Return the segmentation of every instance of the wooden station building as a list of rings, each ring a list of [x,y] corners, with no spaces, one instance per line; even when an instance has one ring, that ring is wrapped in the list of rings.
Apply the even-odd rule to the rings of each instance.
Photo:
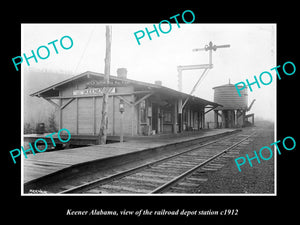
[[[110,85],[104,84],[104,74],[97,73],[88,71],[63,81],[31,94],[31,96],[41,97],[53,105],[57,108],[59,129],[66,128],[71,132],[72,138],[78,136],[99,136],[100,124],[102,113],[102,99],[104,88],[109,89],[108,112],[108,136],[120,136],[121,114],[119,108],[120,101],[124,103],[123,122],[123,131],[125,136],[151,135],[163,133],[174,133],[186,131],[199,130],[205,127],[205,114],[219,106],[219,104],[193,96],[162,86],[161,82],[157,81],[153,84],[129,79],[127,77],[127,70],[124,68],[119,68],[117,76],[110,76]]]

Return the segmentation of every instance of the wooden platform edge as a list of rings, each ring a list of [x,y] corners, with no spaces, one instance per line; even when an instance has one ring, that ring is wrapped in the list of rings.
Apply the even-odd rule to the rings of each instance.
[[[99,163],[103,163],[106,161],[116,160],[122,157],[126,160],[126,158],[130,158],[156,150],[167,150],[168,148],[177,147],[181,145],[185,146],[185,144],[191,145],[200,139],[203,141],[207,141],[207,139],[214,138],[218,138],[224,136],[230,135],[242,131],[239,129],[234,129],[234,130],[212,135],[197,137],[192,137],[186,140],[169,143],[154,147],[132,152],[111,156],[104,158],[86,161],[81,163],[77,163],[57,171],[35,179],[29,181],[24,184],[24,193],[29,192],[30,189],[34,189],[35,184],[39,183],[49,183],[53,180],[62,179],[69,176],[74,176],[79,170],[83,170],[88,167],[94,166]]]

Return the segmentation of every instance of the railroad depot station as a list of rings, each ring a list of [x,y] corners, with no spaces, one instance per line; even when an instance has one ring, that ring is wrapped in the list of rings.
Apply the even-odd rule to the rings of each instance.
[[[156,81],[154,84],[128,79],[126,69],[118,69],[118,76],[110,76],[110,84],[105,87],[96,87],[103,85],[104,78],[104,74],[97,73],[88,71],[31,94],[31,96],[41,97],[55,106],[58,110],[58,117],[59,129],[66,128],[72,133],[72,139],[87,136],[99,136],[100,123],[102,112],[102,92],[105,88],[109,88],[108,111],[108,136],[120,136],[120,131],[121,115],[123,118],[123,131],[125,136],[145,136],[169,133],[179,133],[185,131],[197,131],[205,128],[205,114],[210,111],[221,105],[217,103],[206,100],[177,91],[163,86],[160,81]],[[121,106],[123,109],[122,116],[120,110]]]
[[[254,123],[254,114],[245,115],[250,110],[254,100],[248,108],[248,103],[247,88],[242,91],[242,98],[238,96],[234,85],[228,84],[212,88],[215,90],[214,102],[190,95],[162,86],[161,82],[157,80],[154,84],[127,79],[127,72],[125,68],[120,68],[117,76],[110,76],[110,85],[103,84],[104,78],[104,74],[97,73],[88,71],[31,94],[31,96],[41,97],[56,107],[58,112],[58,117],[59,129],[66,128],[71,132],[73,138],[99,136],[100,123],[102,112],[102,92],[105,88],[109,88],[108,111],[108,136],[120,136],[120,131],[121,117],[122,115],[123,131],[125,136],[146,136],[164,133],[180,133],[186,131],[197,131],[206,127],[205,122],[205,115],[213,109],[215,113],[214,124],[211,128],[231,128],[244,126],[247,118],[252,116],[252,123]]]

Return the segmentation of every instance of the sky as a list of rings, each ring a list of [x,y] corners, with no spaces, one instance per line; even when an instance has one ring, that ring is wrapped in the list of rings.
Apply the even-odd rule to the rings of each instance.
[[[254,81],[254,75],[258,77],[264,71],[269,71],[273,76],[273,82],[268,86],[261,85],[260,89],[253,85],[253,92],[248,91],[249,105],[253,99],[257,99],[250,112],[261,118],[275,121],[276,93],[276,78],[275,71],[269,70],[276,66],[276,24],[186,24],[182,22],[179,29],[175,22],[170,32],[166,34],[159,32],[159,38],[154,31],[151,35],[152,41],[146,35],[140,41],[142,45],[138,45],[134,33],[142,29],[146,34],[145,28],[151,31],[154,24],[112,24],[111,68],[111,75],[115,75],[118,68],[127,68],[128,73],[127,78],[152,83],[157,80],[161,80],[164,86],[178,90],[177,66],[208,64],[208,52],[204,51],[192,52],[193,48],[202,48],[211,41],[216,45],[230,44],[230,48],[223,48],[213,51],[212,61],[213,67],[206,75],[193,95],[212,101],[214,92],[213,87],[230,83],[234,84],[244,80]],[[32,58],[28,67],[24,60],[21,70],[35,70],[59,72],[68,74],[72,77],[86,71],[90,71],[104,73],[105,43],[105,24],[22,24],[22,47],[21,52],[31,57],[31,49],[35,52],[42,45],[49,47],[50,53],[49,57],[44,60],[39,59],[37,64]],[[189,93],[203,70],[183,71],[183,92]],[[59,43],[60,39],[66,35],[72,37],[73,45],[69,50],[62,49]],[[47,44],[58,39],[56,43],[58,54],[54,51],[53,46]],[[68,46],[68,40],[64,40],[65,45]],[[41,50],[40,54],[47,54]],[[161,29],[167,30],[168,26]]]

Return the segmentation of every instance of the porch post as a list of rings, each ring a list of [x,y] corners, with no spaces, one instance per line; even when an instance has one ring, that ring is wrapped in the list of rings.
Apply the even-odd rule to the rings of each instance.
[[[176,134],[177,132],[177,100],[174,100],[174,111],[173,116],[174,114],[173,119],[173,133]]]
[[[218,128],[218,110],[214,110],[214,116],[215,128]]]
[[[183,130],[183,120],[182,105],[182,101],[181,97],[178,101],[178,120],[179,118],[178,122],[179,128],[178,132],[181,133]]]
[[[202,125],[204,130],[205,126],[205,113],[203,112],[205,112],[203,107],[202,114]]]

